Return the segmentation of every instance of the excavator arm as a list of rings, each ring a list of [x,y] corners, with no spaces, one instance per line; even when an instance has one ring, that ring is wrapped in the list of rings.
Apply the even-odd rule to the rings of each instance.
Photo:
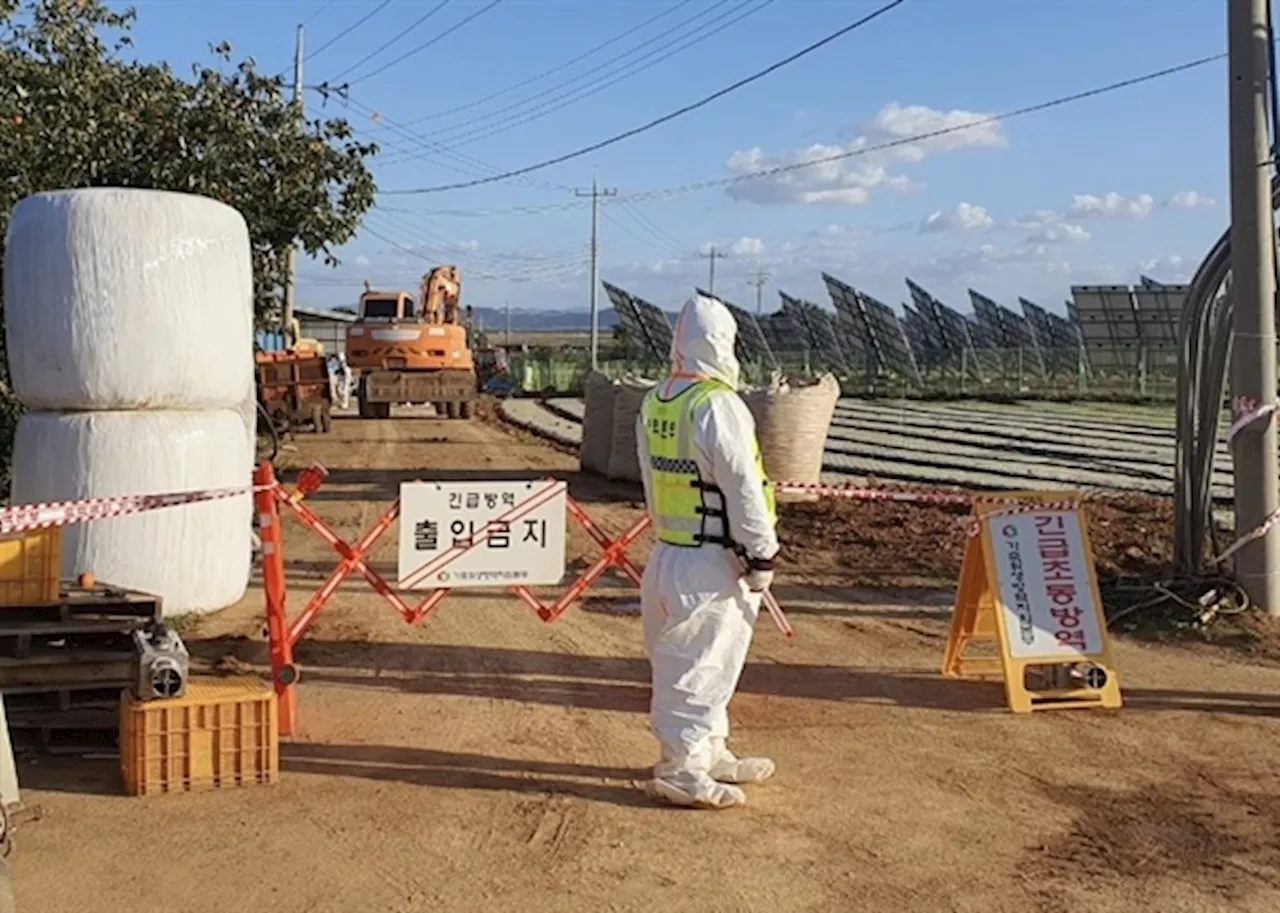
[[[435,325],[440,323],[458,325],[460,292],[460,278],[457,266],[440,266],[433,269],[423,277],[421,285],[421,305],[420,312],[427,323]]]

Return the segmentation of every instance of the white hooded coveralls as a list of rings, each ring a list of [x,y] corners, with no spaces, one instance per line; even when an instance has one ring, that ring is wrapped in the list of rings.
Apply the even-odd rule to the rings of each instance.
[[[763,596],[747,589],[742,558],[717,543],[685,548],[658,542],[642,576],[641,602],[645,642],[652,669],[651,726],[661,748],[661,761],[655,768],[655,788],[667,798],[685,804],[722,807],[743,802],[742,792],[715,779],[733,782],[762,779],[772,773],[772,763],[756,758],[738,762],[724,745],[729,734],[728,707],[744,666]],[[773,559],[779,547],[756,462],[755,420],[738,394],[724,391],[715,393],[696,408],[692,418],[695,459],[702,477],[723,491],[729,536],[753,558]],[[671,374],[658,385],[662,399],[670,399],[701,378],[714,378],[737,390],[740,370],[733,348],[738,327],[730,311],[716,299],[698,296],[685,303],[673,332]],[[652,512],[650,457],[644,418],[637,418],[637,445],[647,503]]]

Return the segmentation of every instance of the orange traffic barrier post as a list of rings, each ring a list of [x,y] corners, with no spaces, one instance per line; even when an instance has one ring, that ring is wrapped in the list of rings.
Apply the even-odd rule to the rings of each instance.
[[[1008,706],[1016,714],[1049,709],[1122,707],[1122,698],[1111,652],[1088,532],[1079,499],[1067,494],[1018,493],[1019,505],[980,500],[974,503],[942,672],[947,677],[1003,678]],[[978,644],[994,649],[975,656],[970,649]]]
[[[568,494],[565,482],[546,479],[528,482],[412,482],[401,485],[401,497],[383,512],[374,526],[352,544],[346,541],[306,504],[306,497],[322,485],[327,472],[317,464],[304,470],[292,492],[279,482],[269,462],[262,462],[255,472],[255,499],[262,550],[262,564],[273,683],[278,698],[280,735],[292,735],[297,720],[296,685],[300,674],[292,653],[328,600],[346,578],[357,572],[410,624],[422,621],[457,587],[507,587],[546,624],[555,621],[613,566],[638,585],[642,574],[625,553],[650,524],[647,513],[612,540]],[[338,553],[339,563],[293,621],[289,619],[279,507],[285,506]],[[565,568],[565,516],[572,516],[601,547],[601,556],[552,603],[543,603],[530,587],[561,584]],[[397,520],[399,524],[399,562],[397,588],[393,588],[365,559]],[[399,591],[427,590],[417,606],[404,601]]]

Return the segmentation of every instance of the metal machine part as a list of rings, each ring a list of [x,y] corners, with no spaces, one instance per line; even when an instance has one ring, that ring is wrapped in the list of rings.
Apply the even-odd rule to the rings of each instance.
[[[140,700],[158,700],[175,698],[183,696],[189,676],[189,654],[180,637],[171,627],[161,622],[156,622],[132,633],[137,659],[137,674],[135,682],[135,693]]]

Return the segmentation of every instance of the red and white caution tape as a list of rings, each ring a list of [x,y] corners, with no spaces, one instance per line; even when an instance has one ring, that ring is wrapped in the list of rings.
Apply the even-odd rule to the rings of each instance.
[[[240,487],[145,495],[131,495],[83,500],[19,505],[0,508],[0,534],[7,535],[43,528],[58,527],[167,508],[246,495],[254,489],[250,486]]]
[[[971,495],[956,493],[905,491],[844,485],[810,484],[783,482],[777,482],[773,484],[777,493],[794,494],[812,494],[820,497],[867,501],[918,503],[941,505],[969,505],[974,499]]]
[[[1263,537],[1280,522],[1280,509],[1270,515],[1257,527],[1253,531],[1238,539],[1215,559],[1217,563],[1223,563],[1243,547]]]
[[[982,522],[998,519],[1002,517],[1032,513],[1060,511],[1072,511],[1077,510],[1082,506],[1082,502],[1078,499],[1071,500],[1049,501],[1016,504],[1001,508],[987,513],[981,517],[968,517],[964,518],[967,534],[972,538],[980,534]]]
[[[1247,397],[1236,397],[1233,401],[1233,419],[1225,437],[1229,446],[1238,434],[1261,419],[1274,415],[1277,410],[1277,404],[1273,403],[1265,404]]]

